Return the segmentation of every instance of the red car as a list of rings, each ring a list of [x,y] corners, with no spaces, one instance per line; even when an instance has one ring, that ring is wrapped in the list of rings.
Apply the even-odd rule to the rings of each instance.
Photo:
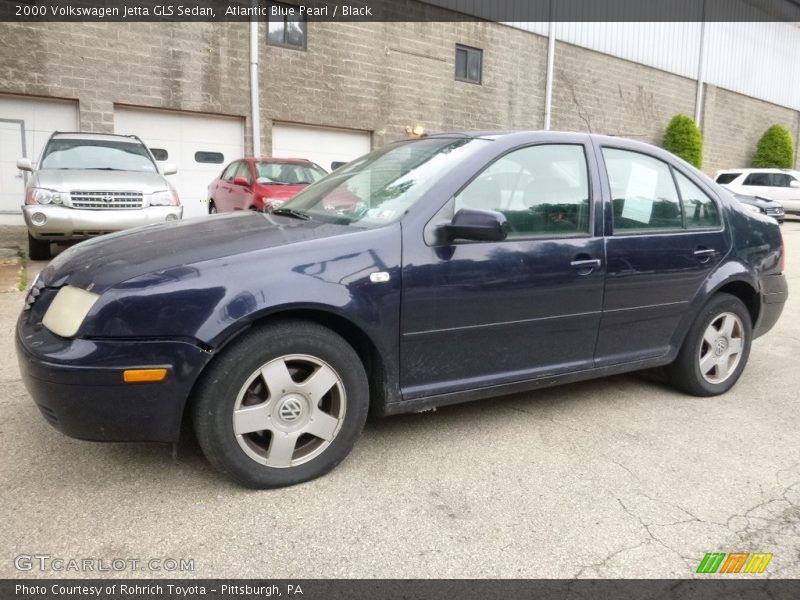
[[[318,180],[328,173],[313,162],[303,159],[263,158],[248,157],[234,161],[225,168],[217,179],[211,182],[208,188],[208,209],[210,214],[243,210],[252,210],[263,211],[277,208],[308,185]]]

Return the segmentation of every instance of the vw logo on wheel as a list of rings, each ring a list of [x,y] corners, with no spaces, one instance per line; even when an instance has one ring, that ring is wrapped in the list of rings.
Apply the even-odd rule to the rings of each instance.
[[[302,412],[302,405],[296,398],[287,398],[279,409],[279,415],[282,420],[289,423],[296,421],[300,416]]]

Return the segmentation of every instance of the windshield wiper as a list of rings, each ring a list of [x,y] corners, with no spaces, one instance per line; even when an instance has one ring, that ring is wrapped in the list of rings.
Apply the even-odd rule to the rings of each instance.
[[[302,220],[310,220],[313,218],[306,213],[294,209],[288,208],[278,208],[273,210],[272,209],[272,214],[284,215],[288,216]]]
[[[92,167],[86,169],[91,170],[102,170],[117,171],[121,171],[125,169],[120,169],[108,167]]]

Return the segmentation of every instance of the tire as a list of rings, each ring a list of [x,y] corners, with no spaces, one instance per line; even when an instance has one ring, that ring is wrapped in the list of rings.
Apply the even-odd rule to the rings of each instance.
[[[212,199],[209,203],[208,208],[208,213],[211,214],[217,214],[217,209],[215,204],[213,200]]]
[[[263,489],[292,485],[316,478],[330,471],[346,457],[361,434],[368,412],[369,396],[367,377],[361,359],[345,340],[330,330],[314,323],[293,320],[274,323],[248,333],[225,349],[209,368],[198,385],[193,404],[193,421],[199,445],[214,468],[237,483],[250,488]]]
[[[685,392],[696,396],[707,397],[725,393],[736,383],[744,369],[748,359],[752,340],[752,327],[750,314],[741,300],[729,294],[719,293],[712,297],[698,315],[690,329],[676,359],[666,370],[668,379],[673,386]]]
[[[50,249],[50,242],[47,240],[39,240],[28,234],[28,255],[30,259],[39,261],[44,260],[49,260],[51,256]]]

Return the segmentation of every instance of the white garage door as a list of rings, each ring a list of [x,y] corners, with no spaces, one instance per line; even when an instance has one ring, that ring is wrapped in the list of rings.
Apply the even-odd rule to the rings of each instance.
[[[302,158],[310,160],[330,171],[332,161],[348,162],[370,151],[371,147],[370,133],[366,131],[346,130],[288,124],[275,124],[273,128],[272,147],[272,156],[284,158]]]
[[[20,207],[24,200],[25,173],[16,169],[16,160],[21,157],[29,157],[33,162],[37,160],[47,139],[55,131],[76,131],[78,127],[78,117],[77,104],[71,101],[38,99],[15,96],[0,96],[0,213],[8,215],[19,215],[18,218],[5,218],[0,221],[4,223],[22,222]]]
[[[177,164],[178,174],[167,176],[177,190],[184,209],[184,218],[207,215],[207,187],[230,161],[244,156],[244,137],[243,120],[239,118],[123,107],[115,107],[114,127],[116,133],[137,135],[151,148],[159,161]]]

